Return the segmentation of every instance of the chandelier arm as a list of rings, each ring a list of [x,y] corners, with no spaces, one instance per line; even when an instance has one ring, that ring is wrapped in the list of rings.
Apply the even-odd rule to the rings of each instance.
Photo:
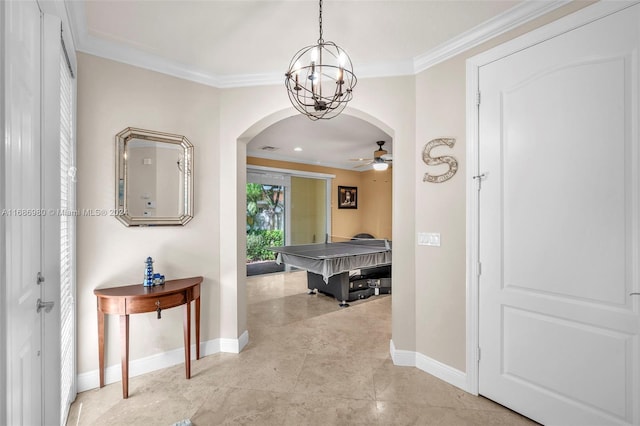
[[[305,87],[301,86],[299,90],[295,91],[295,93],[289,90],[290,100],[293,96],[298,105],[306,107],[314,107],[317,102],[317,96],[311,91]],[[313,100],[313,103],[306,103],[308,98],[309,99]],[[302,92],[303,96],[300,95],[300,92]]]

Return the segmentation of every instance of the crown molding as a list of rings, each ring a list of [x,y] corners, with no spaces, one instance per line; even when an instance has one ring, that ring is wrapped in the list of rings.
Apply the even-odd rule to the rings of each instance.
[[[483,43],[506,32],[554,10],[571,2],[571,0],[529,1],[524,2],[481,24],[451,39],[447,42],[429,51],[414,58],[414,74],[417,74],[435,65]]]
[[[78,51],[169,75],[186,80],[218,88],[231,88],[281,84],[284,80],[284,73],[241,74],[221,76],[149,53],[113,41],[101,39],[88,33],[84,1],[64,0],[68,13],[73,38]],[[403,61],[370,64],[366,64],[358,68],[358,79],[397,76],[414,75],[463,52],[540,16],[550,12],[570,2],[570,0],[532,1],[528,0],[425,53]]]
[[[219,88],[226,88],[247,87],[269,85],[275,85],[284,84],[285,73],[274,73],[250,74],[244,74],[221,76],[217,78]]]

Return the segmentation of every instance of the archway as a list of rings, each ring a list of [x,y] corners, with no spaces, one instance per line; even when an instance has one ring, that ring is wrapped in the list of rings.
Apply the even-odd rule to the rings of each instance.
[[[281,121],[298,114],[293,108],[286,108],[267,115],[257,121],[246,129],[236,140],[238,159],[237,157],[236,179],[238,191],[246,184],[246,172],[247,168],[246,155],[246,145],[257,135],[270,126]],[[240,335],[239,351],[248,341],[248,332],[246,326],[247,301],[246,296],[246,275],[238,273],[237,278],[236,296],[238,325],[243,325],[237,330]],[[391,127],[381,120],[371,115],[364,111],[350,107],[344,114],[357,118],[377,127],[395,139],[396,132]],[[237,244],[237,253],[242,253],[246,252],[246,236],[240,230],[238,225]],[[244,268],[244,260],[237,256],[236,261],[235,270],[239,271]],[[235,207],[240,211],[240,199]],[[236,217],[240,216],[241,212],[236,210]],[[392,176],[395,174],[392,168]]]

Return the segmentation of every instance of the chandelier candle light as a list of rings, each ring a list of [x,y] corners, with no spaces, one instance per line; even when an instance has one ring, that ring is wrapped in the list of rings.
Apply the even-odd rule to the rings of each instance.
[[[312,120],[327,119],[333,118],[341,113],[353,96],[352,92],[358,80],[353,72],[353,66],[349,57],[345,51],[334,43],[323,39],[322,18],[322,0],[319,0],[319,38],[316,45],[307,46],[296,53],[290,63],[286,73],[285,85],[291,102],[298,111],[307,116]]]

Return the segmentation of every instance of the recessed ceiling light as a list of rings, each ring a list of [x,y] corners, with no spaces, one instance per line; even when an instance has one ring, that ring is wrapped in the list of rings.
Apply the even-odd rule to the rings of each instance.
[[[296,147],[295,146],[294,151],[299,152],[304,150],[300,147]]]

